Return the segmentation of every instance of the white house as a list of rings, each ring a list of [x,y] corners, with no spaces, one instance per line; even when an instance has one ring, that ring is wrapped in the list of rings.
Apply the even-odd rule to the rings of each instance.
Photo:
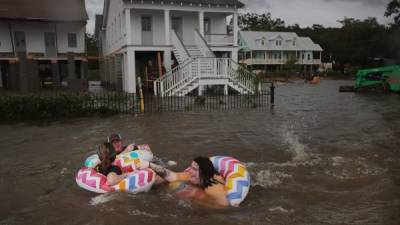
[[[234,0],[105,0],[102,25],[97,38],[101,40],[104,72],[102,76],[103,81],[119,89],[132,93],[137,93],[137,78],[141,77],[142,81],[151,87],[150,89],[157,95],[165,96],[176,95],[182,96],[197,90],[199,94],[203,94],[203,87],[211,85],[222,85],[227,95],[228,89],[242,93],[252,93],[254,89],[251,74],[244,70],[239,75],[237,62],[238,58],[238,9],[244,6],[241,2]],[[156,71],[157,77],[149,77],[150,64],[157,64],[163,62]],[[227,23],[231,18],[233,23],[232,30],[228,31]]]
[[[289,60],[292,59],[296,61],[302,71],[315,71],[320,67],[321,63],[322,49],[319,45],[314,43],[309,37],[299,37],[296,33],[290,32],[264,32],[240,31],[239,34],[240,58],[240,62],[246,64],[254,69],[270,71],[280,70],[282,66]]]
[[[19,90],[30,90],[39,88],[47,85],[58,87],[65,82],[67,77],[71,79],[76,79],[84,77],[87,66],[85,40],[85,28],[88,17],[86,12],[84,0],[42,0],[38,1],[26,0],[0,0],[0,88]]]

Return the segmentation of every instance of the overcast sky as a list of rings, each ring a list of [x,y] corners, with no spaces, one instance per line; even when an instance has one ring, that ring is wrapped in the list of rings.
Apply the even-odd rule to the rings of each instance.
[[[247,5],[245,11],[250,12],[264,13],[269,12],[271,13],[273,18],[282,18],[286,23],[286,25],[292,25],[296,23],[303,27],[311,26],[314,24],[321,24],[327,27],[337,27],[341,25],[336,21],[347,17],[350,17],[360,19],[364,19],[368,17],[376,17],[380,23],[385,24],[391,22],[391,18],[385,18],[384,14],[387,3],[391,0],[243,0],[241,1]],[[94,29],[94,18],[95,14],[102,14],[103,0],[86,0],[87,9],[90,19],[87,26],[88,32],[92,33]]]

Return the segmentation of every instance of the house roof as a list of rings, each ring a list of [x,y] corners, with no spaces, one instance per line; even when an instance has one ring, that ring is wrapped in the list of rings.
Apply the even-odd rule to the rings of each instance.
[[[322,51],[322,49],[319,45],[314,43],[310,38],[306,37],[299,37],[296,33],[292,32],[264,32],[244,31],[240,31],[240,35],[241,41],[243,41],[245,46],[251,50],[259,50],[282,51]],[[276,45],[276,39],[280,39],[282,44],[279,46]],[[261,44],[261,39],[265,40],[264,41],[264,45]],[[295,42],[295,45],[292,43]]]
[[[143,2],[173,2],[177,3],[190,4],[190,3],[195,4],[204,4],[209,5],[207,4],[216,5],[235,5],[240,8],[245,6],[244,5],[244,4],[238,0],[143,0]],[[135,1],[142,2],[142,0],[132,0]],[[132,1],[130,0],[123,0],[126,1]]]
[[[85,6],[85,0],[0,0],[0,19],[12,19],[33,20],[56,21],[87,21],[88,17]]]

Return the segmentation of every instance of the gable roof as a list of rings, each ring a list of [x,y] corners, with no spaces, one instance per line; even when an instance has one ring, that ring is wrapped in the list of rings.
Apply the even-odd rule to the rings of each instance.
[[[0,19],[9,19],[32,20],[55,21],[87,21],[88,17],[85,6],[85,0],[0,0]]]
[[[310,38],[306,37],[299,37],[296,33],[292,32],[266,32],[244,31],[240,31],[240,35],[241,41],[245,43],[246,47],[252,50],[257,50],[286,51],[322,51],[322,49],[319,45],[314,43]],[[281,46],[277,46],[274,41],[280,37],[283,41]],[[268,41],[263,45],[258,44],[257,41],[263,38]],[[295,41],[295,45],[293,45],[293,40]]]

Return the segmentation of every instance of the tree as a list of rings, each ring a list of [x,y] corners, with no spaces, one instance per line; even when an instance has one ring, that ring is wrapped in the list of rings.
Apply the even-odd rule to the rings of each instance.
[[[285,28],[285,22],[279,18],[275,19],[272,18],[270,13],[262,14],[251,13],[247,13],[239,16],[239,26],[242,30],[261,31],[271,31],[280,30]]]
[[[394,20],[397,25],[400,25],[400,0],[392,0],[387,6],[385,13],[386,18],[387,17],[394,16]]]
[[[86,33],[85,38],[87,51],[87,55],[90,56],[98,56],[98,50],[97,41],[94,35],[92,34]]]

